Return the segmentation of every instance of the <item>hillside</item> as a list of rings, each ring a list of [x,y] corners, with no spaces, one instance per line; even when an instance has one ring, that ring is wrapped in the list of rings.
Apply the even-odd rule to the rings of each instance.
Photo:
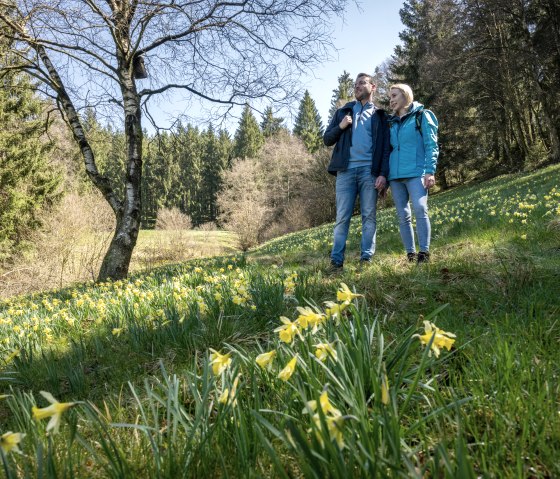
[[[506,176],[432,196],[430,202],[433,236],[433,262],[419,266],[405,262],[393,208],[378,213],[378,251],[371,267],[358,269],[359,221],[352,224],[345,272],[338,276],[326,275],[332,224],[276,239],[247,254],[191,262],[136,275],[126,282],[87,284],[50,293],[8,299],[0,304],[0,350],[3,358],[0,411],[4,470],[7,477],[540,477],[560,477],[560,381],[560,294],[560,164],[531,173]],[[431,337],[432,322],[440,329]]]

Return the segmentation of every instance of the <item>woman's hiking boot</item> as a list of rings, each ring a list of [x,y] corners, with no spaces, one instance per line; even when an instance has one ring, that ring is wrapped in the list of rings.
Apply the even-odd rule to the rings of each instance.
[[[429,262],[430,258],[430,253],[428,252],[422,252],[422,251],[418,253],[417,258],[417,262],[418,264],[422,263],[426,263]]]

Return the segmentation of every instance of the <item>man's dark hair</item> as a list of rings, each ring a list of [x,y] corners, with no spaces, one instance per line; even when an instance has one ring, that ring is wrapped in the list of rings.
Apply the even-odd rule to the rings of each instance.
[[[364,73],[359,73],[356,78],[357,79],[362,77],[366,77],[370,84],[375,85],[374,79],[373,78],[370,74]]]

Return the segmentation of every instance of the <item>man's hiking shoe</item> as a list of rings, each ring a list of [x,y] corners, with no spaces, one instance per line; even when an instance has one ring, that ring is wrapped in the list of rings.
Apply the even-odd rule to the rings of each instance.
[[[407,258],[408,262],[416,262],[417,256],[415,252],[410,252],[408,253],[407,254]]]
[[[334,274],[341,273],[343,270],[343,265],[342,263],[338,263],[334,261],[331,261],[330,265],[327,270],[327,273],[330,274]]]
[[[429,262],[430,258],[430,253],[428,252],[419,252],[417,256],[417,262],[418,264],[422,263],[426,263]]]
[[[361,270],[366,268],[373,263],[371,258],[361,258],[359,262],[359,269]]]

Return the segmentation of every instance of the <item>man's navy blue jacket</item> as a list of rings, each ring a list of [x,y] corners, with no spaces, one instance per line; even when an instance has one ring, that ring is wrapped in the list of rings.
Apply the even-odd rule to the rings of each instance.
[[[332,155],[331,161],[328,167],[328,172],[334,175],[339,171],[343,171],[347,169],[350,155],[350,148],[352,144],[352,124],[343,130],[339,126],[344,116],[353,114],[353,107],[357,101],[352,101],[337,110],[324,134],[323,138],[325,146],[330,146],[335,145]],[[373,149],[372,150],[372,175],[388,177],[389,173],[390,138],[387,113],[381,109],[376,109],[371,121]]]

